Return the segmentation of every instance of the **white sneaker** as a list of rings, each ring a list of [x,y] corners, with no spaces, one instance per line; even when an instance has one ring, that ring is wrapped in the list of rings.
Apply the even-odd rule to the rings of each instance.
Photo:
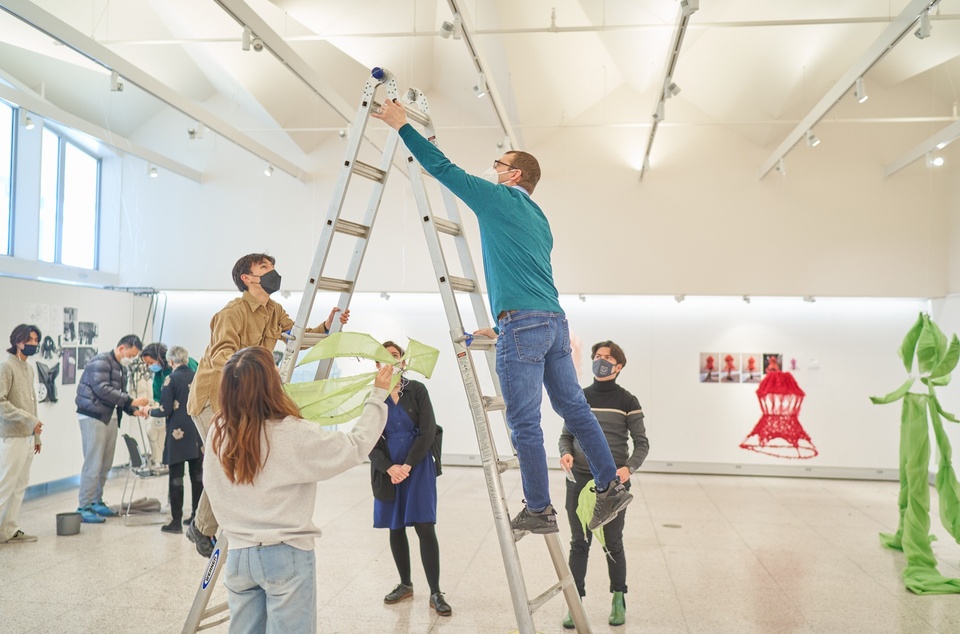
[[[3,543],[11,544],[18,543],[24,543],[35,542],[39,539],[35,536],[24,533],[22,530],[18,530],[14,535]]]

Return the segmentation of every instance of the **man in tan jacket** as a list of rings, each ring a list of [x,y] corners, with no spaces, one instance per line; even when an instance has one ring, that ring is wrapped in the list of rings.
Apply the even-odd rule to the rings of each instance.
[[[211,319],[211,339],[197,369],[190,391],[187,409],[198,428],[204,441],[214,414],[219,411],[219,389],[223,367],[233,354],[246,347],[261,346],[272,352],[284,332],[292,328],[294,322],[279,303],[270,299],[270,295],[280,289],[281,277],[275,269],[275,257],[262,253],[244,255],[234,265],[232,275],[234,282],[243,295],[231,301]],[[201,498],[194,521],[186,530],[187,538],[194,542],[201,556],[209,557],[213,549],[213,539],[219,527],[205,493]],[[340,308],[334,307],[324,323],[306,332],[328,333]],[[349,309],[340,314],[340,324],[346,324],[349,319]]]

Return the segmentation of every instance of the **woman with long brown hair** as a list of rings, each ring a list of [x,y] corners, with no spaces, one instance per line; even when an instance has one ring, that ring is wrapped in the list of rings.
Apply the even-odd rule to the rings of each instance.
[[[387,364],[380,369],[361,416],[350,433],[331,431],[299,417],[299,409],[285,393],[271,352],[261,347],[248,347],[236,352],[224,366],[219,395],[221,409],[211,423],[204,463],[204,486],[222,530],[229,541],[224,584],[228,590],[231,634],[250,632],[316,632],[316,567],[313,542],[321,533],[312,522],[318,481],[326,480],[362,463],[380,436],[387,418],[385,401],[393,369]]]

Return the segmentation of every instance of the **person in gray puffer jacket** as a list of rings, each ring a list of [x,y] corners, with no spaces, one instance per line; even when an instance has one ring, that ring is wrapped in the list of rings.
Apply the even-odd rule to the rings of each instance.
[[[78,384],[76,400],[78,419],[80,426],[84,459],[80,482],[78,511],[84,523],[102,523],[105,517],[116,515],[103,501],[103,488],[114,457],[119,424],[119,412],[123,411],[130,415],[144,415],[135,409],[149,403],[147,398],[134,398],[126,393],[127,368],[140,353],[142,343],[138,336],[130,334],[120,339],[115,349],[97,355],[86,364]]]

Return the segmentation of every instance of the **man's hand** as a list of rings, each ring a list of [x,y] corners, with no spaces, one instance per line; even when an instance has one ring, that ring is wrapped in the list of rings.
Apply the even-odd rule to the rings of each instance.
[[[42,433],[42,431],[43,423],[38,421],[33,430],[33,435],[38,435]]]
[[[408,472],[404,471],[404,470],[402,465],[394,465],[387,469],[387,474],[391,476],[391,480],[392,484],[398,484],[404,480],[408,477]]]
[[[620,479],[620,483],[625,483],[630,479],[631,475],[629,469],[626,467],[621,467],[616,472]]]
[[[483,328],[477,330],[473,332],[473,335],[479,336],[486,337],[495,341],[498,337],[495,331],[491,328]]]
[[[333,307],[327,319],[325,320],[324,325],[325,330],[329,332],[332,327],[333,321],[336,316],[342,310],[338,307]],[[349,320],[350,312],[347,308],[340,316],[340,323],[343,325],[347,324]]]
[[[570,471],[572,468],[574,460],[573,456],[570,454],[564,454],[560,459],[560,466],[566,471]]]
[[[41,451],[42,445],[38,443],[35,443],[35,447],[34,450],[35,454],[39,454]]]
[[[371,116],[384,122],[393,129],[398,130],[407,123],[407,119],[404,108],[400,103],[395,100],[387,99],[378,110],[371,110]]]
[[[132,401],[131,404],[132,407],[140,407],[148,405],[149,401],[146,397],[141,397]]]

